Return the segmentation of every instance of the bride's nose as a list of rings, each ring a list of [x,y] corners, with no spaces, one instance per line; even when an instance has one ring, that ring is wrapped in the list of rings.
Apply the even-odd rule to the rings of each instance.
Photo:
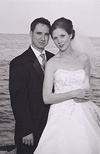
[[[58,38],[58,44],[61,44],[62,42],[61,38]]]

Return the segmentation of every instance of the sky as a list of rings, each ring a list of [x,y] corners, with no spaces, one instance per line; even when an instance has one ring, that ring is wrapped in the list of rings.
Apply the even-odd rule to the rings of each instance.
[[[65,17],[72,20],[74,28],[74,29],[79,31],[87,35],[88,36],[93,36],[100,37],[100,0],[0,0],[0,33],[24,33],[28,35],[31,22],[36,18],[40,17],[44,17],[50,20],[50,21],[52,25],[53,21],[60,17]]]

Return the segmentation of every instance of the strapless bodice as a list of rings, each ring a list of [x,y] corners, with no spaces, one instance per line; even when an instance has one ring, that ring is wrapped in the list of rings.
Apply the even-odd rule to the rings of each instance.
[[[70,71],[61,69],[57,69],[59,70],[56,70],[54,77],[54,85],[55,93],[62,93],[77,89],[78,89],[82,88],[81,89],[85,88],[88,89],[89,87],[88,78],[87,78],[84,70],[82,69],[74,71]]]
[[[40,139],[38,146],[34,154],[99,154],[99,149],[100,129],[100,110],[92,101],[80,102],[76,103],[74,99],[71,99],[60,102],[61,103],[52,104],[49,111],[47,123],[45,128]],[[80,88],[89,88],[89,85],[88,78],[84,70],[70,71],[59,69],[55,71],[54,78],[54,83],[55,93],[62,93]]]

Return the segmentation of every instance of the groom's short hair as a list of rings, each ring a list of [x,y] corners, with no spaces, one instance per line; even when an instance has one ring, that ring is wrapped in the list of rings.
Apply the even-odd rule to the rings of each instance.
[[[44,18],[45,17],[39,17],[41,18],[37,18],[31,23],[30,28],[30,30],[33,32],[36,26],[36,25],[40,23],[41,24],[47,25],[50,31],[51,25],[49,20]]]

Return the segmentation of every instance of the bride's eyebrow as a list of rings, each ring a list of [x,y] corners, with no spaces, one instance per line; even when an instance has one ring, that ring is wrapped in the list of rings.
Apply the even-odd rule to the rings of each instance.
[[[60,36],[65,36],[65,34],[61,34]]]

